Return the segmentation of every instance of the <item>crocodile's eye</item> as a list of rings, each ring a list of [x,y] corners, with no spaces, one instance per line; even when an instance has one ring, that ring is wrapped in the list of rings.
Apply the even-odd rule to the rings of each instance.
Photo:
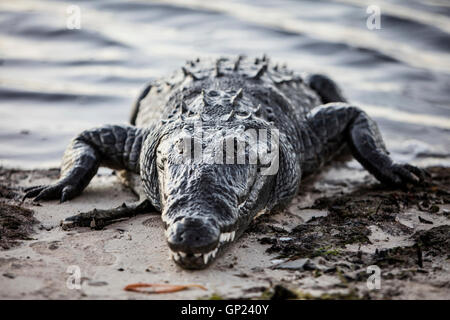
[[[248,118],[252,115],[247,111],[237,111],[236,114],[238,117],[243,118]]]
[[[219,92],[215,91],[216,90],[212,90],[208,92],[208,95],[212,97],[215,97],[219,95]]]

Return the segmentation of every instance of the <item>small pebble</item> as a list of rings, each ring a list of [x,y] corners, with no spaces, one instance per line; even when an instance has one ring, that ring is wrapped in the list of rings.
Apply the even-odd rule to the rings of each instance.
[[[40,224],[40,229],[43,230],[50,231],[54,228],[52,226],[43,224],[41,226]]]
[[[436,205],[432,205],[429,210],[430,213],[438,213],[439,211],[439,207]]]
[[[263,268],[259,267],[253,267],[251,270],[251,271],[256,272],[262,272],[265,270]]]
[[[49,245],[48,249],[51,250],[55,250],[59,248],[59,246],[57,244],[53,243]]]
[[[104,281],[89,281],[88,284],[90,286],[104,286],[108,285],[108,283]]]

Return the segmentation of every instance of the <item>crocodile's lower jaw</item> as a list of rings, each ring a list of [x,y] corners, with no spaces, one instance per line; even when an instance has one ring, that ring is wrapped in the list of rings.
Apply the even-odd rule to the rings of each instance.
[[[226,245],[234,241],[236,235],[236,231],[231,231],[233,232],[221,233],[219,242],[218,246],[214,249],[208,252],[204,253],[187,253],[180,251],[177,252],[170,250],[170,254],[172,259],[179,265],[184,268],[189,269],[202,269],[208,266],[214,260],[221,249]]]

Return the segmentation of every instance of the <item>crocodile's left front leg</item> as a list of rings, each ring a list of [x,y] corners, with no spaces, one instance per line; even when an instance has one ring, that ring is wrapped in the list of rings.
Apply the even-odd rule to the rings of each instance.
[[[417,184],[426,178],[427,173],[423,170],[408,164],[395,163],[390,157],[376,123],[362,110],[346,103],[330,103],[316,108],[308,115],[308,119],[302,132],[305,148],[302,167],[307,175],[330,159],[345,145],[349,146],[353,156],[371,173],[380,181],[389,185],[403,186],[409,183]]]
[[[55,184],[27,188],[24,198],[33,197],[37,200],[45,200],[58,199],[63,202],[73,198],[80,194],[89,183],[98,170],[99,166],[104,166],[116,169],[125,170],[139,174],[140,167],[139,160],[142,144],[147,134],[146,130],[130,126],[109,125],[84,131],[74,139],[66,150],[63,157],[60,179]],[[132,216],[141,213],[155,210],[148,200],[141,199],[138,203],[105,210],[94,210],[71,217],[65,221],[63,226],[90,226],[98,227],[119,219]]]
[[[142,143],[147,134],[145,130],[131,126],[109,125],[84,131],[75,138],[67,148],[64,154],[61,169],[60,179],[56,183],[46,186],[38,186],[26,189],[26,193],[24,198],[34,197],[36,201],[41,200],[45,200],[58,199],[62,202],[73,198],[80,194],[89,183],[97,171],[100,165],[116,169],[123,169],[139,173],[139,157]]]

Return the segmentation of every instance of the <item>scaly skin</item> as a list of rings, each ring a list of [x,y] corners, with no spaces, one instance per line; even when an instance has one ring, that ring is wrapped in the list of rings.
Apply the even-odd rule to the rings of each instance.
[[[80,194],[95,174],[100,165],[126,170],[140,174],[148,203],[162,213],[168,243],[174,259],[181,267],[193,269],[203,268],[210,264],[218,254],[240,235],[258,213],[284,209],[297,193],[302,178],[316,172],[347,145],[355,158],[380,181],[388,185],[399,186],[423,181],[426,175],[424,171],[410,165],[394,163],[389,156],[375,122],[362,110],[348,103],[335,83],[323,75],[314,75],[304,78],[283,67],[271,64],[266,57],[251,59],[240,56],[234,59],[223,58],[213,61],[188,61],[184,67],[169,78],[154,81],[146,87],[133,108],[130,126],[107,126],[85,131],[74,139],[64,154],[61,177],[54,185],[31,188],[25,196],[39,200],[58,199],[66,201]],[[223,134],[243,142],[244,130],[255,129],[279,130],[279,142],[273,141],[278,149],[278,169],[274,174],[262,175],[263,163],[219,164],[181,161],[187,153],[182,144],[187,135],[197,137],[196,126],[200,121],[202,125],[201,133],[206,156],[214,156],[222,147]],[[125,206],[106,212],[92,212],[69,218],[69,222],[87,226],[90,219],[106,221],[133,214],[133,210]],[[144,212],[147,206],[138,206],[136,213]],[[248,157],[251,148],[247,146],[243,151]]]

